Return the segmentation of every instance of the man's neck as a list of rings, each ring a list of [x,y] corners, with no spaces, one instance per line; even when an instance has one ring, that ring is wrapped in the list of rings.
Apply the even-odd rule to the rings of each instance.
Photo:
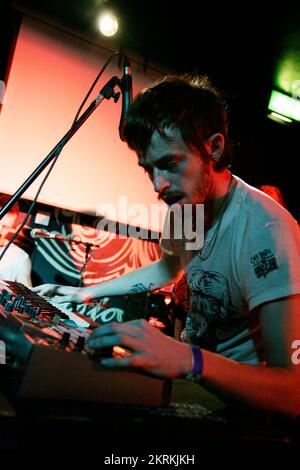
[[[204,209],[205,213],[204,217],[205,227],[205,231],[206,231],[216,224],[224,212],[224,205],[228,206],[232,198],[233,194],[233,188],[235,179],[227,169],[225,172],[219,173],[215,173],[213,184],[213,188],[211,190],[210,195],[207,199],[204,204]]]

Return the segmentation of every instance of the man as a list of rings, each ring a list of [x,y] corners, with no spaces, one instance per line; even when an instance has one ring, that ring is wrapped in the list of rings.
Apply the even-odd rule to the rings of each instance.
[[[18,246],[12,243],[0,261],[0,279],[20,282],[28,287],[32,287],[31,276],[31,261],[29,255],[22,249]],[[19,210],[18,204],[15,204],[5,216],[0,221],[0,256],[9,240],[11,233],[15,231]],[[0,193],[0,209],[8,202],[9,198],[7,195]]]
[[[163,254],[158,262],[106,283],[83,289],[45,285],[34,289],[42,295],[53,295],[57,301],[86,302],[91,298],[157,289],[179,279],[184,269],[191,293],[190,309],[181,342],[166,336],[143,320],[102,326],[92,333],[88,342],[91,348],[102,348],[120,344],[132,352],[129,357],[104,359],[102,363],[109,368],[138,367],[158,377],[172,378],[191,376],[207,388],[230,400],[243,403],[261,410],[278,412],[291,416],[300,414],[300,367],[292,362],[293,344],[300,339],[300,301],[299,230],[295,221],[289,213],[262,193],[231,174],[227,168],[232,159],[227,132],[227,116],[220,97],[207,80],[196,76],[167,77],[140,93],[130,107],[123,130],[123,134],[130,148],[136,151],[139,164],[149,175],[159,199],[163,199],[169,205],[204,204],[205,240],[203,248],[188,251],[185,240],[161,239]]]

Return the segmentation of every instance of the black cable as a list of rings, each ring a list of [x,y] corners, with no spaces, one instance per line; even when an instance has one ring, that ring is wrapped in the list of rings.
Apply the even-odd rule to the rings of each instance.
[[[17,237],[23,228],[32,212],[35,205],[38,197],[45,183],[55,164],[62,149],[57,153],[57,154],[44,178],[42,182],[28,211],[22,223],[14,234],[11,238],[8,243],[5,247],[0,256],[0,261],[1,261],[4,255],[10,246]]]
[[[17,237],[25,225],[28,219],[31,214],[36,203],[39,195],[54,166],[56,164],[58,157],[62,151],[63,147],[57,150],[57,154],[38,189],[36,194],[28,211],[22,223],[9,241],[2,252],[0,256],[0,262],[4,255],[10,246]],[[92,92],[96,84],[109,64],[113,58],[122,52],[118,51],[112,54],[105,63],[95,79],[83,101],[78,110],[76,114],[70,129],[71,131],[79,117],[80,113],[88,98]]]
[[[116,56],[120,54],[119,50],[110,56],[100,71],[90,88],[87,94],[79,108],[77,112],[71,127],[72,128],[79,117],[79,115],[83,107],[94,88],[97,82],[102,75],[104,71],[107,67],[112,59]]]

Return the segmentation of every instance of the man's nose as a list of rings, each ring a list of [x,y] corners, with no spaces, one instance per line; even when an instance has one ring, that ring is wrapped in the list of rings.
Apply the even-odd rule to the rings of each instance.
[[[153,183],[155,192],[162,194],[168,187],[169,189],[170,184],[165,178],[160,170],[156,168],[154,168],[153,173]]]

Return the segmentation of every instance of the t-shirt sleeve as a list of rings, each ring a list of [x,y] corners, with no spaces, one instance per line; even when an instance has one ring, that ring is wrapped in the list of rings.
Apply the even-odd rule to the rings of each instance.
[[[240,277],[242,292],[250,310],[263,303],[295,294],[300,294],[300,233],[298,225],[288,221],[271,221],[264,225],[255,227],[250,237],[246,237],[245,241],[242,245],[238,263],[238,276]]]

